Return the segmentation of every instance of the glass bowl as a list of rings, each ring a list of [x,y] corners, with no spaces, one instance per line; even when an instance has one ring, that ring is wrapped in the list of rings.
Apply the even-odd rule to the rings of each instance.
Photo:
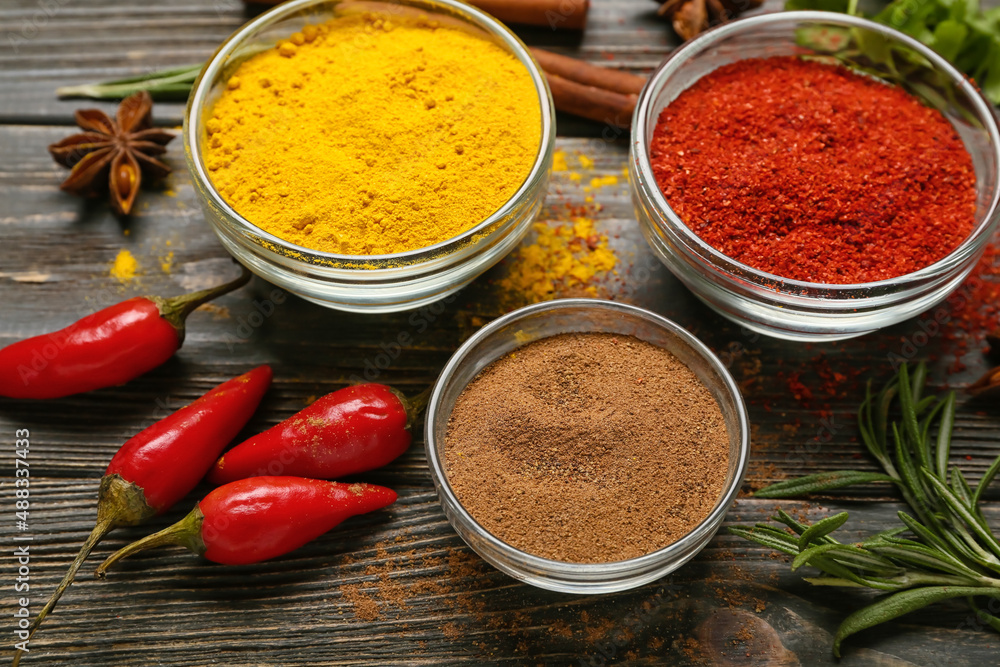
[[[809,11],[795,11],[758,16],[727,23],[690,41],[671,54],[650,79],[637,102],[631,133],[630,184],[634,206],[644,237],[660,260],[699,298],[722,315],[749,329],[779,338],[810,341],[835,340],[861,335],[915,316],[945,299],[971,271],[998,224],[1000,137],[990,105],[968,81],[945,60],[915,40],[888,27],[848,15]],[[955,127],[972,159],[976,176],[976,228],[960,246],[933,265],[894,279],[861,284],[836,285],[800,282],[760,271],[729,258],[702,240],[676,216],[657,185],[649,159],[649,146],[660,112],[684,90],[706,74],[723,65],[746,58],[833,53],[816,43],[807,48],[800,44],[803,35],[822,30],[905,52],[923,65],[908,73],[900,85],[930,106],[938,108]],[[876,75],[886,68],[866,62],[865,72]]]
[[[717,357],[699,340],[678,325],[658,315],[636,307],[608,301],[588,299],[565,299],[524,307],[490,323],[468,339],[450,359],[435,385],[426,414],[426,453],[434,482],[447,518],[464,541],[485,560],[512,577],[541,588],[563,592],[584,594],[613,592],[641,586],[670,573],[695,556],[714,536],[741,487],[749,456],[749,425],[746,408],[736,383]],[[450,415],[461,392],[485,367],[512,351],[538,339],[569,332],[600,332],[634,336],[670,351],[696,374],[720,405],[730,442],[728,471],[724,488],[711,513],[687,535],[666,547],[637,558],[607,563],[569,563],[533,556],[503,542],[485,530],[461,505],[449,484],[444,464],[444,442]]]
[[[554,149],[554,109],[544,76],[524,44],[499,22],[483,12],[458,0],[292,0],[269,10],[239,29],[216,51],[196,81],[186,111],[183,131],[187,164],[206,217],[226,249],[250,270],[271,282],[306,299],[331,308],[359,312],[390,312],[417,308],[454,293],[500,260],[522,240],[538,213],[545,195]],[[307,24],[325,21],[351,6],[394,14],[421,12],[482,34],[521,61],[534,82],[540,109],[541,139],[532,169],[513,197],[487,218],[457,237],[422,249],[390,255],[342,255],[312,250],[281,239],[245,220],[215,190],[203,160],[204,127],[210,110],[233,72],[246,59],[286,38]]]

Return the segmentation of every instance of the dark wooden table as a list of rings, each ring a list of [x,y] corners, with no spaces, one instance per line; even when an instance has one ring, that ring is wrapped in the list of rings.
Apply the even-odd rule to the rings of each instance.
[[[812,665],[833,663],[830,638],[840,619],[872,597],[868,592],[813,589],[779,557],[723,533],[674,576],[626,593],[583,597],[551,593],[520,584],[483,563],[453,532],[437,503],[419,437],[404,458],[365,479],[397,488],[401,500],[389,511],[355,520],[282,560],[245,567],[216,567],[177,549],[134,557],[102,583],[82,575],[32,644],[27,664],[74,665],[663,664]],[[175,294],[214,282],[233,269],[201,214],[176,141],[167,157],[177,170],[163,185],[144,191],[131,221],[116,220],[104,202],[83,202],[57,190],[65,171],[50,160],[45,146],[72,132],[72,111],[91,102],[55,100],[53,88],[201,61],[248,16],[239,1],[6,0],[0,10],[0,345],[56,329],[104,305],[141,293]],[[312,398],[340,388],[403,331],[414,340],[379,378],[412,393],[431,383],[451,353],[472,331],[513,305],[498,296],[503,263],[441,310],[366,317],[327,310],[290,296],[262,321],[251,314],[275,289],[261,280],[192,316],[186,345],[168,364],[126,386],[46,403],[0,400],[2,578],[0,630],[6,657],[14,641],[14,536],[31,536],[31,610],[37,613],[92,525],[98,479],[123,440],[225,379],[265,362],[275,367],[275,384],[245,433],[257,432],[297,412]],[[601,206],[588,209],[619,255],[618,278],[597,281],[603,294],[653,309],[685,325],[722,355],[745,390],[753,425],[753,459],[743,496],[728,516],[729,523],[762,521],[779,506],[811,519],[849,508],[848,533],[862,537],[894,523],[899,497],[874,485],[805,502],[755,501],[748,492],[777,479],[823,470],[875,468],[856,439],[853,414],[864,378],[890,376],[889,359],[920,331],[920,318],[872,335],[838,344],[802,345],[747,335],[700,304],[648,253],[636,228],[624,178],[589,194],[582,189],[592,177],[621,173],[626,161],[626,141],[601,136],[602,126],[560,117],[559,148],[567,153],[571,171],[556,174],[542,218],[556,224],[591,194]],[[843,664],[995,665],[1000,636],[976,629],[965,606],[939,605],[851,639]],[[524,39],[611,65],[648,73],[676,43],[649,0],[596,0],[585,36],[522,29]],[[974,483],[1000,450],[1000,418],[991,403],[963,403],[953,455]],[[971,332],[963,372],[949,373],[958,341],[940,333],[918,348],[917,356],[931,361],[933,384],[961,388],[987,368],[980,332]],[[27,531],[15,530],[14,429],[30,429],[31,513]],[[142,274],[123,285],[109,275],[109,266],[122,247],[137,256]],[[98,549],[95,559],[148,532],[148,528],[116,531]],[[157,104],[157,121],[179,125],[182,104]],[[207,490],[202,487],[155,526],[177,520]],[[987,516],[999,520],[994,491],[986,503]],[[580,166],[580,154],[595,161],[590,169]]]

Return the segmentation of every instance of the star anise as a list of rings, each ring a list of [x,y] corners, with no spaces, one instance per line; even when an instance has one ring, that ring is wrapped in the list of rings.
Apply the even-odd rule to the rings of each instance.
[[[990,370],[967,388],[967,392],[975,396],[986,394],[996,394],[1000,388],[1000,366]]]
[[[1000,329],[995,329],[986,335],[986,341],[989,347],[988,353],[991,357],[1000,358]]]
[[[49,146],[49,150],[56,162],[73,170],[61,186],[62,190],[83,196],[97,196],[110,191],[111,203],[115,211],[122,215],[129,215],[141,183],[143,173],[154,179],[162,178],[172,170],[168,166],[154,157],[165,153],[165,147],[175,136],[172,132],[152,127],[152,98],[148,92],[142,91],[122,100],[114,120],[99,109],[78,110],[75,114],[75,121],[84,132],[75,134]]]
[[[657,13],[670,19],[676,33],[685,41],[691,39],[712,26],[728,21],[743,12],[761,6],[764,0],[658,0],[662,4]]]

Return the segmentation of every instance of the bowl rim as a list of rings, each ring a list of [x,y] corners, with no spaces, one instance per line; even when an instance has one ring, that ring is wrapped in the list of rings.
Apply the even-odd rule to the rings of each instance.
[[[724,254],[703,240],[672,211],[653,174],[648,147],[652,135],[646,131],[646,122],[651,116],[655,101],[653,91],[661,88],[661,81],[672,75],[675,69],[711,45],[739,32],[751,32],[764,26],[777,23],[832,23],[847,27],[868,29],[901,42],[918,53],[947,74],[949,80],[968,96],[989,137],[994,160],[1000,173],[1000,128],[989,104],[978,89],[948,61],[917,40],[888,26],[855,16],[825,11],[797,10],[763,14],[720,25],[705,32],[670,53],[650,77],[641,92],[632,118],[631,149],[633,154],[630,162],[638,172],[632,186],[634,192],[640,192],[670,224],[670,229],[681,235],[685,241],[715,262],[712,268],[725,274],[728,279],[740,282],[749,282],[758,287],[800,298],[809,298],[804,292],[819,291],[840,294],[837,298],[855,298],[855,293],[877,291],[881,288],[897,289],[938,277],[960,267],[988,241],[1000,217],[1000,185],[994,188],[988,209],[965,239],[949,253],[932,264],[901,276],[865,283],[823,283],[802,281],[759,270]]]
[[[548,175],[547,157],[554,151],[555,135],[555,112],[550,90],[540,67],[529,49],[510,29],[487,13],[459,0],[376,0],[376,4],[424,7],[428,13],[435,13],[435,5],[446,8],[503,42],[526,69],[535,87],[540,111],[541,135],[532,168],[514,193],[500,208],[465,232],[432,245],[399,253],[373,255],[350,255],[321,251],[284,240],[259,227],[242,216],[220,195],[207,171],[200,145],[200,119],[208,110],[208,95],[212,83],[231,55],[239,49],[247,38],[288,16],[316,6],[349,2],[354,0],[291,0],[274,6],[240,27],[224,41],[212,55],[195,80],[185,111],[183,131],[187,161],[193,178],[201,184],[201,190],[209,195],[211,205],[219,208],[230,219],[262,241],[281,249],[278,253],[287,258],[305,257],[318,259],[321,264],[333,264],[349,269],[354,265],[363,265],[370,270],[372,264],[393,263],[383,268],[390,269],[432,260],[468,244],[494,237],[505,225],[500,225],[480,239],[474,239],[485,230],[514,213],[527,193]]]
[[[425,451],[431,473],[442,502],[446,503],[477,531],[477,536],[485,540],[495,550],[515,558],[525,567],[551,574],[557,572],[560,577],[586,577],[626,574],[634,570],[652,568],[669,562],[674,555],[685,555],[693,546],[696,554],[704,545],[698,546],[698,542],[713,534],[738,495],[749,464],[750,450],[750,422],[745,402],[737,384],[723,363],[706,344],[678,324],[656,313],[633,305],[599,299],[569,298],[533,304],[513,311],[487,324],[470,337],[452,355],[436,381],[428,403],[425,422]],[[439,412],[444,386],[467,361],[478,344],[499,329],[530,316],[540,313],[582,308],[607,311],[636,316],[651,321],[678,338],[704,359],[718,376],[735,406],[739,441],[735,473],[731,481],[723,490],[710,513],[681,538],[655,551],[630,559],[598,563],[576,563],[545,558],[525,552],[499,539],[483,527],[468,511],[458,499],[448,481],[442,457],[437,456],[433,431],[435,423],[442,417]],[[455,526],[450,514],[447,520]]]

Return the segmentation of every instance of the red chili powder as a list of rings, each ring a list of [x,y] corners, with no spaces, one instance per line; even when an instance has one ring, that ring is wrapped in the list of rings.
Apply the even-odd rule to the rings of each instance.
[[[699,237],[729,257],[767,273],[807,282],[837,284],[874,282],[910,273],[943,258],[967,237],[975,225],[975,175],[971,159],[951,124],[938,112],[901,89],[851,72],[848,68],[790,57],[742,60],[713,71],[688,88],[661,112],[649,151],[656,180],[674,211]]]

